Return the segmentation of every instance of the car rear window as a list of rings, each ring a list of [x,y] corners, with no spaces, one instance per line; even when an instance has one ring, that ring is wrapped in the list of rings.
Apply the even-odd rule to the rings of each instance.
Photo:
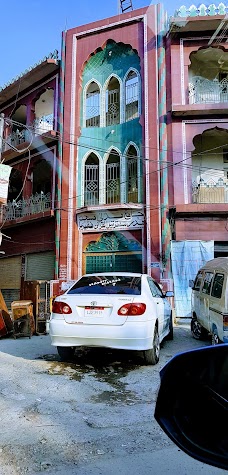
[[[113,276],[104,276],[106,275],[99,276],[93,275],[95,276],[82,277],[79,281],[74,284],[72,288],[68,290],[67,294],[118,294],[137,295],[141,295],[141,277],[120,276],[111,275]]]

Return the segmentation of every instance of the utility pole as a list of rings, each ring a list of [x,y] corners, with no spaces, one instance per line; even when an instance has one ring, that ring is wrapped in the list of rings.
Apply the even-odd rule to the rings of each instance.
[[[2,112],[0,115],[0,162],[1,164],[1,159],[3,144],[3,139],[4,123],[4,115]]]

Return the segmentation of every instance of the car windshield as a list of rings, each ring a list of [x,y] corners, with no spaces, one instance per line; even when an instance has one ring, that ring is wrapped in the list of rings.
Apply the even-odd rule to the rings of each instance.
[[[141,277],[112,275],[111,276],[105,275],[100,276],[96,275],[86,276],[82,277],[79,281],[74,284],[72,288],[68,290],[67,294],[120,294],[141,295]]]

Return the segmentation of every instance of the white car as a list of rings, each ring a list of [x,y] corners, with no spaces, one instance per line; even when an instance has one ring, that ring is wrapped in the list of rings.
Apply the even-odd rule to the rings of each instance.
[[[62,360],[67,360],[72,358],[76,347],[103,347],[119,349],[143,351],[145,364],[155,364],[159,361],[160,344],[165,337],[173,339],[173,324],[172,309],[166,297],[174,296],[172,292],[163,293],[158,284],[148,274],[124,273],[116,272],[109,273],[86,274],[78,280],[62,295],[55,298],[50,319],[50,335],[52,345],[56,346]]]

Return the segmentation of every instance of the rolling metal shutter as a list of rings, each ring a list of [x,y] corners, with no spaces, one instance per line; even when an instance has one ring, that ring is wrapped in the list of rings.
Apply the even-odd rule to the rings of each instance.
[[[30,281],[35,280],[46,280],[48,281],[54,279],[54,274],[55,256],[53,251],[50,251],[42,253],[27,254],[26,256],[25,275],[25,279]]]
[[[20,299],[21,272],[21,255],[16,257],[2,258],[0,260],[0,288],[8,310],[11,310],[11,303],[16,300]]]

